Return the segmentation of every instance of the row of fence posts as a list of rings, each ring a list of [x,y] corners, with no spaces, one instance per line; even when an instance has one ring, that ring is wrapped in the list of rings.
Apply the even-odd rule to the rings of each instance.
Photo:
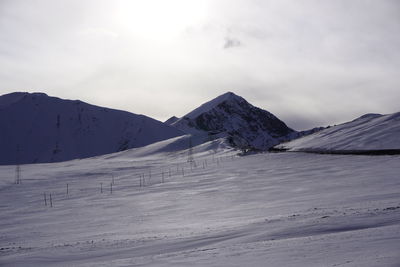
[[[53,198],[51,193],[48,194],[47,195],[45,191],[43,195],[44,197],[44,205],[47,206],[53,207]],[[145,173],[141,173],[140,175],[139,173],[139,187],[145,187],[147,183],[146,182]],[[180,169],[180,165],[178,162],[176,172],[177,175],[181,174],[183,178],[185,175],[185,168],[183,165]],[[168,178],[172,176],[171,169],[170,167],[167,173],[163,171],[159,174],[161,174],[161,183],[164,183],[166,174],[168,174]],[[110,194],[114,193],[113,192],[113,187],[115,184],[115,179],[113,174],[112,177],[110,184]],[[195,161],[191,161],[190,164],[191,171],[193,171],[193,168],[197,168],[197,165]],[[208,167],[208,163],[206,158],[202,163],[202,168],[205,169]],[[151,169],[149,169],[148,178],[149,176],[148,183],[149,185],[151,180],[152,174]],[[66,187],[66,195],[68,198],[69,192],[69,185],[67,182]],[[219,167],[219,158],[215,158],[213,154],[213,162],[216,162]],[[103,189],[103,182],[101,182],[100,185],[100,193],[102,194],[104,190]],[[232,161],[234,158],[234,156],[232,156]]]
[[[47,196],[45,192],[44,194],[44,205],[47,206],[49,201],[49,206],[52,207],[53,207],[53,204],[52,195],[53,194],[49,193],[49,197],[47,201]]]

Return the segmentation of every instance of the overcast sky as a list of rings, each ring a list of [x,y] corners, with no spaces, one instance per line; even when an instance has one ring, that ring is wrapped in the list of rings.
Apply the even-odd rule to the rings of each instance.
[[[0,0],[0,94],[16,91],[41,92],[67,99],[79,99],[93,104],[125,110],[163,120],[173,115],[182,116],[203,103],[227,91],[235,92],[253,104],[271,112],[297,130],[347,121],[366,113],[392,113],[400,110],[400,0],[217,0],[133,0],[129,1],[41,0]]]

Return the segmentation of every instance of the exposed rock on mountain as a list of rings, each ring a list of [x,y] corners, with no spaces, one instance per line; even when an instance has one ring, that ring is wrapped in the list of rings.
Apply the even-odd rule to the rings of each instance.
[[[288,127],[285,123],[269,112],[253,106],[241,97],[236,95],[232,92],[228,92],[202,105],[176,121],[171,123],[171,125],[182,131],[195,135],[210,135],[210,139],[214,136],[221,137],[226,137],[229,142],[234,146],[242,149],[259,150],[265,150],[279,143],[284,140],[292,139],[297,133]]]

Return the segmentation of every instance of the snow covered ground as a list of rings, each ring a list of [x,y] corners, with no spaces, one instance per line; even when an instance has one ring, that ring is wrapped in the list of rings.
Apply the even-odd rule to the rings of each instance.
[[[400,154],[400,112],[396,113],[384,115],[376,114],[366,114],[352,121],[331,127],[310,135],[305,136],[286,143],[279,144],[276,148],[281,150],[294,151],[321,152],[357,153],[378,151],[382,154],[386,152]]]
[[[240,157],[217,140],[195,147],[193,153],[196,166],[187,162],[188,151],[174,152],[173,147],[185,144],[183,136],[146,147],[88,159],[48,164],[21,165],[22,184],[14,184],[16,166],[0,166],[0,266],[7,266],[395,266],[400,266],[400,156],[373,156],[327,155],[299,153],[268,153]],[[51,192],[53,208],[49,206]],[[46,193],[47,207],[43,201]]]

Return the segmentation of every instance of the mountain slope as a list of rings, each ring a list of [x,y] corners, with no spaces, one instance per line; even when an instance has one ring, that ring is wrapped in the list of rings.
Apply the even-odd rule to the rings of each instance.
[[[228,141],[234,146],[243,149],[265,150],[275,145],[284,140],[290,139],[296,132],[285,125],[285,123],[269,112],[253,106],[241,97],[236,95],[232,92],[228,92],[202,105],[186,115],[172,123],[171,125],[187,133],[195,135],[215,135],[219,137],[227,137]]]
[[[172,118],[167,119],[164,123],[168,125],[170,125],[180,119],[175,116],[170,117]]]
[[[374,114],[367,114],[347,123],[328,128],[314,134],[297,139],[287,143],[280,144],[276,148],[281,150],[298,151],[319,152],[356,153],[371,152],[371,153],[380,151],[383,153],[398,150],[400,151],[400,112],[386,115]]]
[[[139,147],[155,142],[182,135],[181,131],[145,116],[96,106],[79,101],[64,100],[41,93],[11,93],[0,97],[0,164],[31,163],[54,162],[88,157],[120,151],[130,148]]]

